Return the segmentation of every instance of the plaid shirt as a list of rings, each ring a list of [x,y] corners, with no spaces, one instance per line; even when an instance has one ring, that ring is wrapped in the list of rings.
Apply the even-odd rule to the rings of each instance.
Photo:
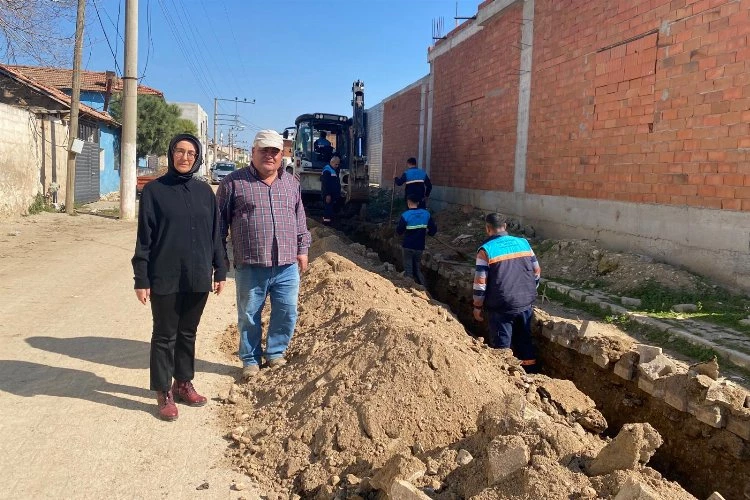
[[[256,168],[252,165],[233,172],[222,179],[217,192],[217,201],[220,213],[220,228],[222,241],[226,249],[226,239],[231,227],[234,261],[235,266],[250,265],[266,267],[296,263],[297,255],[306,255],[311,242],[311,236],[306,225],[306,216],[302,202],[299,182],[294,176],[280,169],[278,176],[269,186],[259,179]]]

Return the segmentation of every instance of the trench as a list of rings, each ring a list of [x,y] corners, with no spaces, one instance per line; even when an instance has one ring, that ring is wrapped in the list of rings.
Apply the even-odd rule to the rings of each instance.
[[[691,414],[674,408],[665,402],[640,389],[636,380],[626,380],[614,374],[612,370],[599,367],[590,357],[552,342],[541,333],[541,328],[538,324],[533,331],[539,354],[543,373],[551,377],[569,380],[592,399],[609,424],[605,434],[613,438],[625,423],[648,422],[660,433],[664,442],[647,464],[668,479],[678,483],[689,492],[699,498],[707,498],[716,490],[727,498],[750,498],[750,443],[726,429],[713,427],[700,421]],[[466,278],[459,280],[460,271],[447,273],[438,271],[442,264],[458,270],[460,264],[451,262],[438,262],[428,255],[426,261],[432,260],[431,264],[422,268],[431,296],[449,306],[471,336],[483,336],[486,326],[475,321],[472,314],[472,298],[466,287]],[[389,262],[402,271],[400,242],[392,228],[382,225],[350,220],[340,221],[339,228],[350,240],[364,245],[377,253],[382,261]],[[471,264],[462,269],[465,277],[467,267],[471,271]]]

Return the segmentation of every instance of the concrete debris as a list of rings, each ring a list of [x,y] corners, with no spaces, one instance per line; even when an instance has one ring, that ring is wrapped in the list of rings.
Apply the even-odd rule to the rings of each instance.
[[[680,313],[693,313],[698,311],[698,306],[695,304],[676,304],[671,307],[672,311]]]
[[[459,451],[457,455],[456,462],[460,465],[466,465],[473,461],[473,457],[467,450],[463,449],[459,450]]]
[[[650,487],[630,477],[629,477],[620,489],[618,493],[614,498],[614,500],[660,500],[660,496]]]
[[[718,492],[714,492],[706,499],[709,500],[725,500],[723,496],[719,493]]]
[[[647,363],[651,361],[657,357],[657,356],[662,354],[662,348],[660,347],[643,344],[636,344],[636,349],[638,353],[640,363]]]
[[[608,474],[616,470],[634,469],[640,464],[646,464],[656,450],[662,443],[662,437],[649,423],[625,424],[616,437],[600,451],[588,468],[589,475],[595,476]]]
[[[719,376],[719,365],[715,356],[709,361],[701,362],[690,366],[688,373],[692,375],[697,374],[704,375],[709,377],[714,380],[717,380]]]
[[[642,303],[641,299],[636,298],[624,297],[625,296],[621,297],[621,302],[624,306],[633,307],[639,307],[643,304]]]
[[[408,457],[399,454],[391,457],[373,477],[370,481],[372,487],[381,490],[385,492],[389,492],[394,481],[400,479],[407,481],[413,481],[423,476],[426,471],[426,466],[422,461],[415,457]]]
[[[626,380],[633,380],[639,357],[639,353],[631,351],[623,354],[614,366],[614,373],[618,376]]]
[[[431,498],[408,481],[398,479],[393,482],[390,491],[390,500],[428,500]]]
[[[493,485],[522,468],[527,466],[530,458],[530,453],[528,448],[521,436],[501,436],[494,439],[490,442],[487,451],[487,457],[486,470],[489,485]]]

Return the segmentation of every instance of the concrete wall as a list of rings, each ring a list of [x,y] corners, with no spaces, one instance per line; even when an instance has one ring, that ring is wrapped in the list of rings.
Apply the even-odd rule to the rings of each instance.
[[[40,146],[40,137],[37,133],[38,125],[35,116],[23,110],[0,103],[0,215],[5,217],[24,213],[32,202],[36,194],[40,192],[40,172],[39,168]]]
[[[367,142],[367,157],[369,168],[370,184],[383,185],[382,172],[382,157],[383,145],[382,141],[383,129],[383,102],[366,110],[367,122],[366,138]]]
[[[420,158],[420,146],[423,142],[420,138],[420,133],[424,128],[422,124],[426,118],[426,111],[423,96],[429,81],[429,77],[424,77],[402,90],[388,97],[383,100],[382,161],[381,171],[382,185],[389,186],[393,184],[393,178],[401,174],[406,168],[406,160],[410,157]]]
[[[63,202],[65,196],[67,153],[66,145],[67,135],[67,127],[62,121],[48,117],[37,117],[22,109],[4,104],[0,104],[0,218],[26,213],[38,193],[47,194],[53,182],[60,188],[51,201]]]
[[[175,105],[181,110],[181,117],[194,123],[198,132],[198,136],[201,141],[204,157],[204,164],[202,165],[200,173],[204,175],[207,171],[208,155],[207,157],[208,139],[208,115],[198,103],[175,102],[169,103]]]
[[[103,195],[110,193],[119,191],[120,187],[120,160],[119,156],[120,148],[119,144],[120,138],[120,129],[110,127],[104,124],[100,124],[100,139],[99,144],[101,153],[100,156],[100,171],[100,194]]]
[[[429,95],[425,164],[436,187],[432,195],[433,205],[454,203],[507,212],[535,225],[541,236],[595,238],[609,248],[643,253],[715,278],[728,285],[750,290],[750,50],[750,2],[733,0],[694,1],[636,0],[631,2],[531,0],[488,0],[481,4],[475,21],[467,21],[434,46],[429,53],[434,92]]]

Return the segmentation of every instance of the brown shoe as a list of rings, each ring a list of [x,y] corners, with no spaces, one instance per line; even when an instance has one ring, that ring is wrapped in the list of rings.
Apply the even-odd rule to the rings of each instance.
[[[191,381],[180,382],[175,380],[172,387],[172,391],[176,400],[186,403],[190,406],[197,407],[205,405],[207,401],[207,398],[197,393]]]
[[[254,364],[255,365],[251,365],[245,366],[242,370],[242,378],[244,381],[248,381],[253,378],[259,373],[260,369],[258,365]]]
[[[267,366],[270,368],[280,367],[286,365],[287,361],[282,357],[281,358],[277,358],[272,360],[267,361]]]
[[[178,410],[173,398],[172,391],[165,392],[157,391],[158,414],[161,419],[167,421],[175,421],[178,417]]]

